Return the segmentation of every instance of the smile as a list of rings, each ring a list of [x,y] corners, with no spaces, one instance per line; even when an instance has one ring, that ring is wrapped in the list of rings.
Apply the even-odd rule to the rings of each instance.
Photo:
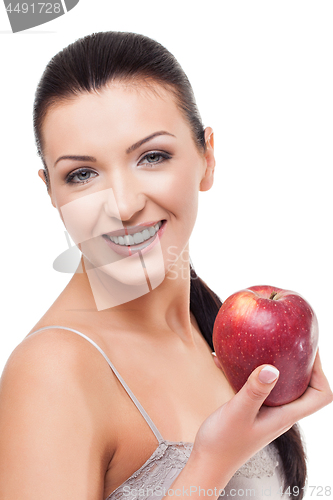
[[[165,230],[166,220],[162,220],[154,225],[147,227],[140,232],[112,236],[107,234],[102,235],[106,242],[111,248],[114,251],[120,255],[125,256],[133,255],[134,253],[141,252],[144,254],[153,248],[159,240]]]
[[[115,243],[115,244],[123,246],[128,245],[128,246],[135,245],[142,243],[145,241],[154,237],[157,232],[162,225],[162,221],[160,221],[155,225],[150,227],[140,232],[137,232],[133,234],[129,234],[122,236],[114,236],[104,235],[105,237],[111,239],[109,240]]]

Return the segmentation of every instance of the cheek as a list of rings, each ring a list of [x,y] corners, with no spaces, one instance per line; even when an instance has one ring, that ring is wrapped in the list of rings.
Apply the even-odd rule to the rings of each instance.
[[[113,191],[111,188],[81,196],[63,205],[59,209],[60,215],[68,232],[71,236],[75,244],[86,242],[105,233],[120,229],[123,227],[121,222],[114,195]]]
[[[92,231],[96,223],[97,215],[96,207],[89,208],[89,203],[87,203],[87,197],[83,197],[61,206],[59,210],[60,215],[67,230],[75,244],[79,244],[92,238]]]
[[[196,218],[198,206],[199,178],[197,174],[198,170],[197,165],[195,161],[190,161],[186,162],[183,162],[172,175],[165,177],[161,183],[161,199],[165,200],[165,205],[177,218],[185,221],[192,228]]]

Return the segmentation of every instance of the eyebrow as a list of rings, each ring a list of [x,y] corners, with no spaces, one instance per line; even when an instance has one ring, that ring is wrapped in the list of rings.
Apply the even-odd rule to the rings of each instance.
[[[85,156],[77,155],[66,155],[59,157],[54,164],[54,168],[60,160],[65,160],[84,161],[95,162],[97,161],[96,158],[90,156],[84,155]]]
[[[126,150],[126,154],[129,154],[147,142],[158,136],[165,135],[176,137],[175,135],[170,133],[166,131],[158,131],[154,133],[153,133],[137,142],[131,146],[127,149]],[[60,157],[59,157],[54,164],[54,168],[56,166],[59,161],[63,160],[84,161],[95,162],[97,161],[95,157],[84,155],[85,156],[79,155],[64,155]]]
[[[127,155],[128,154],[132,152],[138,148],[145,143],[153,139],[154,137],[162,135],[166,135],[174,137],[176,136],[166,131],[158,131],[142,139],[131,146],[126,150]]]

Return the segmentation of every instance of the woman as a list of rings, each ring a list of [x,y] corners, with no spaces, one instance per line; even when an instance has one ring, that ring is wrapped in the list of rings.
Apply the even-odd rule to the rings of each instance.
[[[82,253],[81,265],[63,292],[11,356],[2,375],[0,398],[0,498],[102,499],[177,496],[272,496],[278,498],[286,487],[294,498],[302,498],[306,474],[304,452],[295,422],[332,402],[332,394],[317,356],[309,388],[299,400],[277,408],[260,407],[278,379],[277,370],[268,365],[258,367],[235,396],[212,352],[212,326],[221,302],[190,267],[189,240],[197,214],[198,192],[211,189],[215,167],[213,129],[203,127],[188,80],[171,54],[158,43],[140,35],[110,32],[91,35],[75,42],[54,57],[45,70],[35,96],[34,119],[37,148],[45,167],[38,172],[68,231]]]

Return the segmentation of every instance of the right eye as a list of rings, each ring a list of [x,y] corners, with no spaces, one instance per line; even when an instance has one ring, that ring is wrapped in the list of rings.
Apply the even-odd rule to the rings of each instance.
[[[66,178],[66,183],[75,184],[82,184],[88,181],[93,177],[97,176],[97,173],[89,169],[85,168],[81,168],[81,169],[71,172]]]

